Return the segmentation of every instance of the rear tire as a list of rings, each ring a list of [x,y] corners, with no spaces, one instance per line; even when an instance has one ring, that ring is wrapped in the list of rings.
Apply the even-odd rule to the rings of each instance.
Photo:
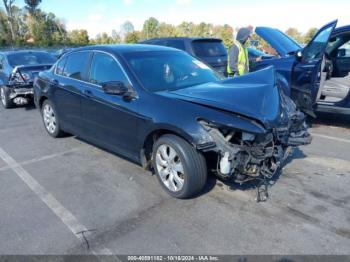
[[[186,141],[179,137],[174,135],[162,135],[156,142],[153,147],[153,166],[160,184],[167,193],[173,197],[183,199],[191,197],[199,193],[205,186],[207,179],[207,170],[205,157]]]
[[[9,98],[10,90],[7,86],[1,86],[0,89],[0,98],[2,106],[6,109],[12,108],[15,105],[11,99]]]
[[[60,125],[60,123],[58,117],[57,112],[53,104],[50,100],[45,100],[42,105],[41,112],[44,125],[45,128],[49,135],[53,137],[54,138],[62,137],[65,133],[61,130]]]

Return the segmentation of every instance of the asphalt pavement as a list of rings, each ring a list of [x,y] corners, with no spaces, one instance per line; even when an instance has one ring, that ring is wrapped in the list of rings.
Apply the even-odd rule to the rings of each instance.
[[[252,186],[241,187],[231,183],[222,183],[211,176],[203,193],[198,197],[188,200],[173,199],[163,192],[156,178],[136,164],[73,137],[53,139],[46,134],[37,109],[23,107],[7,110],[0,108],[0,254],[42,255],[55,254],[203,254],[276,254],[280,255],[307,254],[319,255],[350,254],[350,117],[323,114],[315,121],[311,130],[314,139],[311,145],[296,149],[282,173],[269,190],[270,198],[266,203],[255,203],[256,189]]]

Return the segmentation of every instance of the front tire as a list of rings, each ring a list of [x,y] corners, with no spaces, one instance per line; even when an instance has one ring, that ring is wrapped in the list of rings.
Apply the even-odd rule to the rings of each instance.
[[[207,171],[206,162],[204,156],[200,153],[191,145],[186,141],[179,137],[174,135],[164,135],[159,138],[154,145],[153,150],[153,165],[158,179],[161,185],[166,192],[173,197],[183,199],[191,197],[199,193],[205,185],[207,180]]]
[[[10,90],[7,86],[1,86],[0,89],[0,98],[2,106],[6,109],[8,109],[14,107],[14,105],[13,101],[9,98]]]
[[[42,105],[41,112],[42,113],[42,117],[45,128],[49,135],[55,138],[61,137],[65,134],[64,133],[60,128],[60,123],[58,117],[57,112],[53,104],[50,100],[45,100]]]

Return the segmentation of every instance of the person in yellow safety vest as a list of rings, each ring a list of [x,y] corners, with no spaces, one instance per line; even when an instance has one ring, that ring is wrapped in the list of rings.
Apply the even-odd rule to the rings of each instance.
[[[240,76],[238,75],[243,75],[249,72],[249,62],[247,45],[249,37],[250,39],[251,30],[247,28],[241,28],[237,33],[236,39],[233,44],[230,48],[228,54],[228,58],[227,73],[229,77]]]

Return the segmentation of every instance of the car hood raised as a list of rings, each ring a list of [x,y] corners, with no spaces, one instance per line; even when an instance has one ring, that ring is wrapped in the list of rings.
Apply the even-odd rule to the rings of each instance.
[[[266,69],[235,78],[216,83],[208,83],[192,87],[171,91],[165,91],[157,92],[157,94],[183,100],[216,109],[231,112],[240,115],[258,120],[266,125],[277,120],[281,114],[281,100],[278,87],[276,87],[275,74],[273,67],[268,67]]]
[[[296,51],[301,49],[302,47],[296,42],[288,36],[279,30],[274,28],[266,27],[257,27],[255,30],[256,34],[258,35],[271,45],[278,53],[281,57],[284,57],[291,53],[296,52]]]

